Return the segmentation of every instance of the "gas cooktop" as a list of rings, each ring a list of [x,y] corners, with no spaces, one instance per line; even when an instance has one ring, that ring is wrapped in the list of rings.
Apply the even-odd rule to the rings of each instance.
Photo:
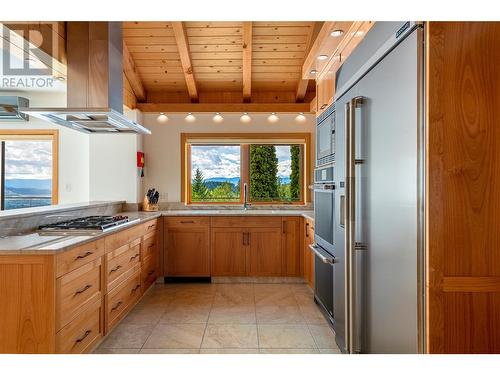
[[[130,220],[128,216],[123,216],[119,215],[117,216],[91,216],[80,218],[44,225],[39,226],[38,231],[39,234],[50,235],[89,235],[102,233],[125,225],[128,225],[139,220],[140,219]]]

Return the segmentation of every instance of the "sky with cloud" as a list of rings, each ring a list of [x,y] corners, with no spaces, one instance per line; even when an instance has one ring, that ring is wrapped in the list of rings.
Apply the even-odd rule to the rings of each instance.
[[[5,179],[52,179],[52,145],[51,141],[5,141]]]
[[[217,177],[224,177],[231,178],[240,176],[240,147],[227,145],[223,146],[203,146],[197,145],[192,147],[191,159],[192,161],[192,177],[198,167],[203,173],[205,179]],[[278,173],[279,177],[289,177],[291,172],[290,153],[290,146],[276,146],[276,152],[278,160]]]

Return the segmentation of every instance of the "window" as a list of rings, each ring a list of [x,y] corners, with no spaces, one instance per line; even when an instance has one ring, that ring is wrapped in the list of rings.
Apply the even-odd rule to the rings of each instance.
[[[231,135],[209,134],[182,134],[182,167],[183,175],[182,197],[185,202],[194,204],[205,203],[243,203],[243,187],[246,183],[248,190],[248,201],[259,204],[303,204],[310,200],[306,187],[309,182],[309,138],[309,133],[294,133],[292,134],[243,134]]]
[[[0,200],[1,210],[5,210],[49,205],[57,203],[57,148],[58,142],[56,130],[44,131],[12,131],[0,130]]]

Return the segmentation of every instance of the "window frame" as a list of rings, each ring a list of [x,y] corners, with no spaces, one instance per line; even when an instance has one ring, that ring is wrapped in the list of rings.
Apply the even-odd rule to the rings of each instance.
[[[212,133],[181,133],[181,201],[188,205],[238,205],[243,204],[243,189],[244,183],[248,184],[250,190],[251,188],[249,179],[250,145],[262,143],[262,144],[287,145],[300,144],[302,149],[300,182],[301,184],[301,196],[299,201],[288,202],[284,201],[253,201],[249,200],[250,203],[258,205],[304,205],[311,201],[311,192],[307,187],[311,184],[312,176],[312,166],[311,133],[305,132],[303,133],[234,133],[230,134]],[[192,201],[191,196],[191,144],[208,145],[240,145],[240,200],[236,202],[204,202]]]
[[[16,129],[0,129],[0,142],[8,140],[29,141],[51,140],[52,144],[52,177],[51,200],[51,205],[57,205],[59,196],[58,187],[59,175],[58,167],[59,135],[59,131],[55,129],[26,130]],[[3,200],[3,191],[5,182],[3,179],[3,170],[2,173],[2,180],[0,184],[0,189],[2,194],[0,198]]]

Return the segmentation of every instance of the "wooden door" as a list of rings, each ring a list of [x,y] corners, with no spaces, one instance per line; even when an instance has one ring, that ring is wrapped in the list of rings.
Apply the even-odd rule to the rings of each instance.
[[[301,276],[303,273],[301,258],[301,242],[300,240],[302,231],[301,228],[301,223],[302,219],[299,217],[282,217],[282,230],[283,236],[282,241],[283,251],[283,276]]]
[[[212,252],[211,255],[211,270],[212,276],[245,276],[247,267],[246,255],[246,246],[244,242],[244,234],[246,230],[239,228],[212,228],[211,235]]]
[[[282,257],[281,236],[281,232],[280,228],[252,228],[246,230],[247,234],[247,238],[246,242],[248,246],[249,258],[248,264],[249,266],[247,270],[249,276],[282,276]]]
[[[165,240],[167,259],[167,276],[198,277],[206,277],[210,276],[209,247],[209,231],[208,227],[178,227],[172,228],[168,227],[165,232]]]
[[[431,353],[500,353],[500,127],[498,117],[500,105],[500,22],[430,22],[427,26],[428,44],[428,119],[427,123],[428,141],[428,176],[427,225],[428,229],[427,264],[427,351]]]

